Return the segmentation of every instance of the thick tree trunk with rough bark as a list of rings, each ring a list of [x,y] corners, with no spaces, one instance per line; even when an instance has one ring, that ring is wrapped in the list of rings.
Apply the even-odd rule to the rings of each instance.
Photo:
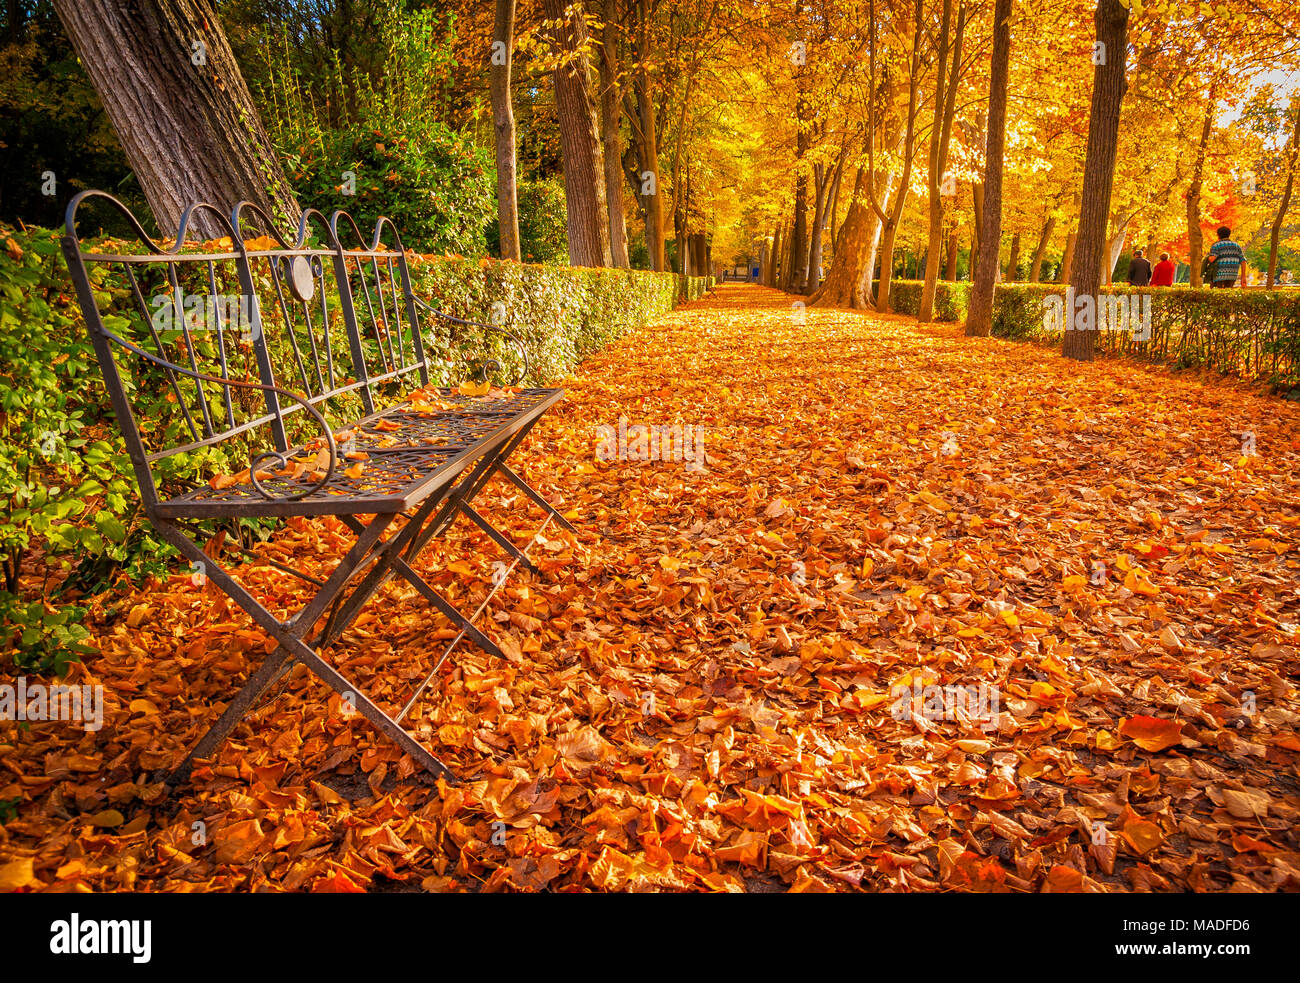
[[[1119,0],[1100,0],[1095,17],[1097,40],[1104,45],[1105,59],[1095,67],[1087,147],[1084,167],[1078,237],[1070,281],[1076,304],[1091,305],[1094,315],[1090,323],[1075,318],[1075,311],[1065,311],[1066,329],[1063,334],[1062,352],[1065,356],[1079,360],[1092,360],[1097,332],[1096,306],[1107,242],[1106,236],[1114,174],[1121,106],[1127,88],[1126,61],[1128,10]]]
[[[184,210],[194,202],[205,201],[226,212],[242,199],[252,200],[282,224],[296,228],[301,212],[209,0],[157,0],[148,4],[129,0],[56,0],[55,8],[81,62],[90,77],[162,233],[175,235]],[[214,238],[229,233],[210,215],[196,212],[186,233],[188,237]]]
[[[1001,230],[1001,195],[1009,65],[1011,0],[995,0],[993,42],[987,129],[986,160],[980,234],[981,247],[973,283],[965,330],[967,336],[987,336],[991,330],[993,294],[998,271]]]
[[[601,137],[603,148],[605,186],[612,265],[625,269],[630,268],[626,224],[624,213],[623,178],[621,164],[623,153],[620,132],[622,98],[618,78],[618,53],[617,0],[603,0],[600,60],[601,110]],[[498,5],[506,0],[497,0]]]
[[[569,5],[565,0],[544,0],[545,15],[550,25],[549,34],[560,61],[553,75],[566,194],[569,253],[571,265],[593,267],[609,266],[611,262],[603,156],[594,109],[588,89],[587,32],[581,6]]]
[[[521,261],[521,251],[518,221],[516,135],[511,93],[511,76],[515,11],[515,0],[496,0],[492,52],[490,63],[490,94],[494,127],[500,255],[502,259]]]
[[[865,168],[859,168],[845,220],[838,235],[838,243],[831,266],[822,285],[810,298],[809,306],[853,308],[861,309],[871,306],[869,295],[882,226],[879,216],[866,199],[867,175]],[[872,180],[874,197],[882,209],[888,206],[892,191],[893,176],[881,170]]]

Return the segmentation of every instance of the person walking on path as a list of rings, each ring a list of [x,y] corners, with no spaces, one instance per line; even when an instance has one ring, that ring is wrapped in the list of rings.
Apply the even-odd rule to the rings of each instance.
[[[1170,258],[1169,253],[1163,252],[1152,272],[1151,285],[1168,287],[1173,285],[1176,273],[1176,265]]]
[[[1231,228],[1224,226],[1217,229],[1218,239],[1210,248],[1210,258],[1214,261],[1211,276],[1213,288],[1230,288],[1235,285],[1241,266],[1245,259],[1244,252],[1239,244],[1231,239]]]
[[[1142,249],[1135,249],[1128,271],[1128,283],[1133,286],[1146,286],[1151,283],[1152,268],[1148,260],[1144,258]]]

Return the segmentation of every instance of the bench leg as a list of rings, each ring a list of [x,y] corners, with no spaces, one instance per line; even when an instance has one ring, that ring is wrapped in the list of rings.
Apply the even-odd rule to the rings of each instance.
[[[576,528],[538,492],[534,489],[515,471],[507,464],[503,462],[496,467],[500,473],[518,487],[527,497],[554,517],[559,525],[569,531],[576,533]]]
[[[400,537],[379,546],[383,531],[393,522],[397,514],[377,515],[368,526],[360,528],[358,539],[313,599],[288,622],[279,622],[248,590],[208,556],[173,523],[156,519],[154,527],[186,557],[205,564],[206,575],[280,644],[253,673],[217,721],[209,729],[168,779],[168,785],[180,784],[190,776],[196,758],[208,758],[231,731],[264,696],[268,688],[296,662],[305,664],[312,673],[347,699],[375,727],[391,739],[425,769],[456,783],[454,774],[358,688],[321,657],[303,638],[362,566],[381,554]]]
[[[479,513],[471,506],[463,502],[458,504],[457,508],[473,522],[506,552],[533,572],[537,572],[537,568],[519,548],[494,527]]]
[[[292,667],[293,659],[285,647],[281,646],[275,650],[249,678],[219,718],[193,747],[179,766],[167,776],[166,781],[170,787],[188,782],[196,758],[208,759],[229,734],[260,701],[267,690]]]

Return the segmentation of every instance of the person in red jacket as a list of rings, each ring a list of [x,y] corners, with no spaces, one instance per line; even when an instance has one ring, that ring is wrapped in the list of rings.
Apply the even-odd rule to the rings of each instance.
[[[1161,253],[1160,261],[1153,269],[1151,279],[1151,286],[1173,286],[1176,270],[1176,264],[1170,258],[1168,252]]]

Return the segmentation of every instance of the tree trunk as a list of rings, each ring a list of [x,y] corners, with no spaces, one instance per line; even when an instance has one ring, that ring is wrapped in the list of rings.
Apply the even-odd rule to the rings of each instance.
[[[828,229],[830,237],[832,252],[838,249],[838,235],[839,231],[838,218],[838,208],[844,163],[847,155],[842,153],[835,172],[830,198],[830,215]]]
[[[879,216],[866,200],[867,171],[859,166],[844,224],[840,230],[831,266],[822,285],[809,299],[809,306],[856,308],[867,306],[865,281],[869,285],[880,228]],[[875,186],[875,200],[883,206],[887,204],[889,193],[889,177],[884,171],[873,178]]]
[[[1007,282],[1016,282],[1019,278],[1019,272],[1018,268],[1021,240],[1021,234],[1017,232],[1013,234],[1008,262],[1006,272],[1004,279]]]
[[[1116,233],[1109,241],[1105,258],[1106,264],[1104,268],[1106,283],[1110,284],[1113,279],[1115,266],[1125,246],[1129,226],[1133,217],[1132,212],[1119,223]]]
[[[1274,288],[1279,246],[1280,232],[1292,199],[1297,158],[1297,152],[1300,148],[1300,101],[1297,101],[1296,116],[1290,139],[1289,156],[1287,170],[1287,178],[1277,211],[1270,228],[1270,246],[1266,284],[1267,289]]]
[[[656,111],[651,92],[647,63],[649,45],[649,15],[645,0],[638,0],[638,34],[634,53],[638,67],[633,82],[637,106],[637,125],[641,172],[638,190],[642,209],[645,214],[645,238],[652,269],[660,272],[667,271],[665,240],[664,210],[659,177],[659,154]]]
[[[828,170],[820,163],[815,170],[815,192],[814,211],[806,273],[801,293],[810,294],[819,287],[819,272],[823,243],[823,236],[827,213],[826,208],[828,188],[833,180],[834,169]]]
[[[1053,215],[1048,218],[1043,227],[1036,247],[1033,254],[1032,265],[1029,274],[1029,283],[1040,283],[1042,264],[1053,232],[1057,222],[1057,217]]]
[[[296,230],[301,212],[209,0],[162,0],[145,4],[124,0],[56,0],[55,8],[81,62],[90,77],[162,233],[175,234],[187,206],[204,201],[225,212],[245,198],[261,206],[272,218]],[[213,238],[230,234],[213,215],[197,211],[186,231],[188,237]]]
[[[918,104],[921,60],[920,48],[921,42],[922,0],[916,0],[913,45],[909,63],[909,96],[903,147],[903,169],[893,206],[888,215],[881,241],[881,271],[875,302],[876,309],[883,314],[890,311],[890,288],[892,279],[894,243],[898,229],[902,222],[903,212],[910,189],[910,179],[916,148],[915,144],[916,118]]]
[[[625,269],[630,268],[626,224],[624,213],[623,177],[621,172],[622,148],[620,132],[621,106],[622,102],[618,72],[617,0],[604,0],[602,13],[603,25],[600,58],[601,108],[601,139],[603,146],[605,187],[608,216],[611,259],[612,265]],[[499,5],[506,0],[497,0]]]
[[[783,227],[778,225],[773,236],[771,277],[769,285],[775,287],[780,288],[782,269],[782,261],[784,252]]]
[[[967,336],[988,336],[991,331],[993,294],[998,271],[1001,230],[1001,197],[1010,47],[1010,30],[1011,0],[995,0],[993,42],[987,129],[986,161],[980,235],[981,248],[971,294],[965,331]]]
[[[955,229],[950,232],[948,239],[946,263],[944,278],[946,282],[955,282],[958,261],[959,241],[957,233]]]
[[[965,4],[961,4],[953,43],[951,79],[946,78],[951,0],[944,1],[937,65],[934,116],[931,133],[928,182],[929,228],[924,281],[917,319],[923,323],[932,321],[939,269],[943,230],[942,173],[946,167],[953,121],[965,18]]]
[[[568,5],[565,0],[543,0],[546,17],[550,23],[550,37],[560,60],[553,77],[565,184],[570,263],[575,266],[602,267],[611,265],[608,217],[604,178],[604,164],[594,110],[588,90],[587,31],[581,7]]]
[[[1067,234],[1060,271],[1056,282],[1069,284],[1077,242],[1077,231]]]
[[[517,202],[516,134],[511,95],[511,69],[515,12],[515,0],[496,0],[490,78],[490,91],[495,141],[500,255],[502,259],[521,261],[521,252]]]
[[[1213,101],[1208,101],[1201,134],[1198,144],[1197,156],[1194,164],[1186,204],[1186,211],[1188,227],[1190,275],[1191,286],[1198,287],[1202,285],[1201,270],[1201,262],[1203,254],[1203,243],[1200,225],[1200,202],[1203,180],[1203,168],[1212,127],[1213,109]]]
[[[796,140],[794,217],[791,244],[791,264],[790,289],[799,293],[807,293],[808,239],[807,216],[808,176],[804,162],[810,143],[810,134],[804,124],[807,106],[805,96],[801,90],[796,98],[796,117],[797,125]]]
[[[980,235],[982,222],[984,195],[984,188],[982,182],[972,182],[973,219],[972,224],[972,240],[968,265],[968,275],[973,283],[977,265],[980,246]]]
[[[1097,332],[1096,305],[1102,270],[1117,148],[1120,111],[1127,87],[1126,60],[1128,9],[1118,0],[1100,0],[1095,16],[1097,39],[1104,45],[1105,57],[1095,68],[1088,137],[1083,179],[1078,237],[1074,263],[1069,283],[1073,291],[1075,304],[1091,304],[1093,311],[1091,322],[1077,318],[1072,310],[1065,311],[1066,329],[1063,333],[1062,351],[1065,356],[1079,360],[1092,360]]]

